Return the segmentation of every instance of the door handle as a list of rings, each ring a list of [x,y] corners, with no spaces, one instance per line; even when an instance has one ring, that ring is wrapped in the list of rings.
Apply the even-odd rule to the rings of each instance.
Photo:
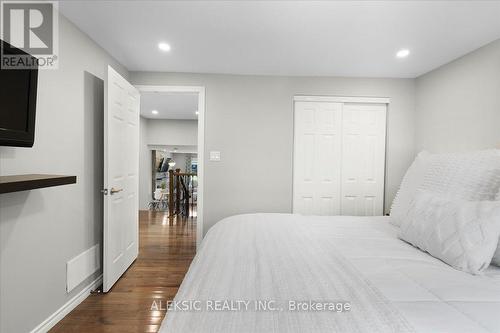
[[[122,191],[123,191],[123,189],[119,189],[111,188],[110,193],[112,195],[116,193],[118,193]]]

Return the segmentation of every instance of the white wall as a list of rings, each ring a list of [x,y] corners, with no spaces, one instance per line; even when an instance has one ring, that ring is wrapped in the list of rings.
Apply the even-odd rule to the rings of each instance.
[[[175,161],[176,165],[175,164],[175,169],[181,169],[181,172],[188,172],[188,170],[186,168],[186,164],[190,156],[192,156],[196,157],[196,154],[184,153],[172,153],[171,156],[171,158]]]
[[[139,164],[139,209],[148,209],[148,205],[151,200],[152,186],[152,182],[151,178],[152,172],[152,154],[150,149],[148,149],[148,142],[147,138],[149,121],[148,118],[140,117],[140,121]]]
[[[102,136],[103,116],[103,80],[108,63],[127,77],[127,70],[64,18],[60,17],[60,39],[59,70],[39,70],[35,141],[33,148],[16,148],[0,147],[0,171],[2,175],[29,173],[40,173],[76,175],[78,184],[0,195],[0,332],[29,332],[63,305],[99,274],[94,275],[70,293],[66,293],[66,262],[102,240],[102,222],[103,198],[99,191],[103,182],[102,166],[103,160]]]
[[[498,147],[500,143],[500,39],[420,77],[416,81],[416,145],[418,150],[426,149],[432,152],[448,152],[469,150]]]
[[[148,205],[151,200],[152,187],[151,184],[152,166],[151,158],[151,150],[156,148],[153,146],[174,146],[178,144],[179,148],[188,146],[192,149],[193,146],[197,147],[197,138],[198,120],[178,120],[156,119],[149,119],[141,117],[140,122],[140,154],[139,177],[139,208],[143,210],[148,209]],[[184,164],[178,164],[181,168],[185,168]]]
[[[181,120],[159,119],[149,119],[147,123],[147,136],[148,144],[153,145],[197,145],[197,120]]]
[[[155,85],[193,85],[206,87],[205,145],[205,191],[204,232],[220,219],[234,214],[250,212],[291,212],[292,196],[292,170],[293,120],[292,99],[295,94],[322,95],[391,97],[391,103],[388,114],[387,171],[385,208],[389,208],[403,175],[414,156],[414,106],[415,88],[413,79],[377,79],[310,77],[280,77],[140,72],[131,72],[131,80],[134,84]],[[208,162],[209,150],[221,150],[221,162]]]

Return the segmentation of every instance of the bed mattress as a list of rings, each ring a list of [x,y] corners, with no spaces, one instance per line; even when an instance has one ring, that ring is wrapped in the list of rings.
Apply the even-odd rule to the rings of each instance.
[[[311,256],[306,265],[298,259],[307,251],[308,244],[287,247],[287,266],[295,269],[294,274],[284,279],[263,278],[264,272],[259,272],[255,258],[265,261],[272,260],[278,244],[286,244],[286,240],[294,229],[299,227],[314,235],[309,244],[331,244],[356,270],[404,319],[414,332],[500,332],[500,268],[491,265],[483,275],[475,276],[457,270],[404,242],[397,238],[397,228],[389,224],[388,217],[317,217],[282,214],[251,214],[231,217],[221,221],[209,231],[182,284],[175,301],[203,299],[234,299],[234,295],[253,295],[267,290],[271,295],[273,289],[283,288],[293,283],[293,287],[286,291],[290,299],[307,299],[307,285],[315,282],[300,279],[301,274],[307,275],[304,270],[313,270],[322,266],[328,258],[329,252]],[[238,327],[238,331],[259,332],[266,331],[279,332],[281,327],[287,327],[287,331],[306,332],[328,331],[310,324],[325,314],[309,313],[287,317],[266,313],[262,316],[272,316],[272,326],[260,326],[254,322],[260,318],[251,313],[227,311],[208,315],[194,311],[169,311],[161,327],[160,332],[201,332],[234,331],[230,327]],[[323,279],[329,279],[329,273],[325,269]],[[301,325],[302,320],[309,325]],[[337,331],[350,331],[344,328]],[[293,324],[290,320],[298,320]]]

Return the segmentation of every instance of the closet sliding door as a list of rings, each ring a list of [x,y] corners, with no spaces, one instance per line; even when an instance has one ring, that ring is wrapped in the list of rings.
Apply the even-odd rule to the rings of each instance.
[[[383,215],[384,194],[386,115],[388,99],[340,97],[296,97],[294,111],[294,147],[293,170],[293,212],[308,215]]]
[[[293,206],[294,212],[310,215],[340,215],[341,194],[340,190],[341,150],[342,104],[326,102],[295,102],[294,138],[294,183]]]
[[[386,125],[386,104],[364,104],[346,103],[343,107],[342,148],[342,174],[341,191],[342,195],[341,210],[341,215],[383,215],[384,191],[385,159]]]

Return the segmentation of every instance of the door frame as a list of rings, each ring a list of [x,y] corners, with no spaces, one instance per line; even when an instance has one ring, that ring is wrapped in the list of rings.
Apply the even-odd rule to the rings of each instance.
[[[386,97],[365,97],[343,96],[325,96],[303,95],[296,95],[292,98],[294,102],[300,101],[307,102],[307,101],[312,102],[326,102],[349,103],[357,103],[378,104],[390,104],[390,98]]]
[[[294,186],[295,172],[295,156],[294,158],[295,150],[295,117],[296,113],[295,102],[325,102],[348,103],[375,104],[386,104],[386,124],[385,137],[384,182],[382,210],[384,215],[386,214],[385,203],[388,176],[387,175],[388,156],[387,152],[388,146],[388,130],[389,132],[388,123],[389,109],[391,101],[390,97],[350,96],[338,96],[316,95],[307,95],[295,94],[292,99],[292,133],[293,137],[292,160],[292,188],[291,209],[293,214],[293,206],[295,190]]]
[[[198,184],[197,213],[196,228],[197,226],[196,235],[196,252],[200,247],[203,237],[203,219],[204,185],[204,168],[205,160],[204,162],[205,140],[204,136],[205,128],[205,86],[182,86],[160,85],[133,85],[138,89],[140,93],[145,92],[165,92],[182,93],[189,92],[198,94],[198,136],[197,140],[198,146]]]

